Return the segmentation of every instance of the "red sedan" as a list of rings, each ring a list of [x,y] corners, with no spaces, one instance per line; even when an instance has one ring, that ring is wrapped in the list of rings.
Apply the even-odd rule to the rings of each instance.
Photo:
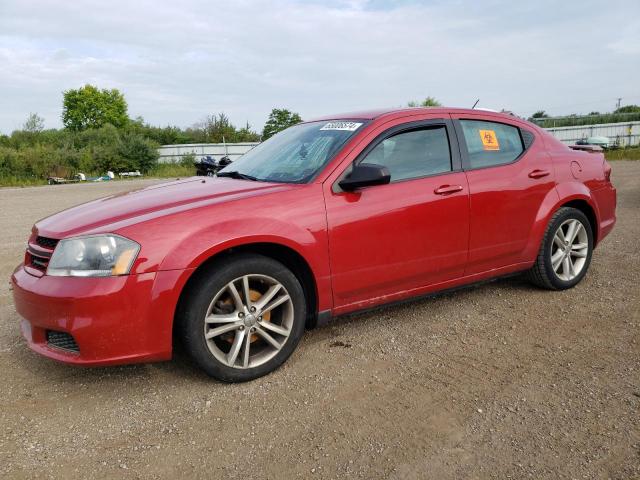
[[[14,300],[29,347],[47,357],[78,365],[106,365],[171,359],[173,340],[181,340],[194,361],[211,376],[226,381],[246,381],[273,371],[291,355],[305,330],[334,316],[522,271],[537,286],[557,291],[575,286],[586,275],[594,248],[612,229],[615,222],[616,192],[610,181],[611,168],[600,152],[573,150],[532,124],[510,115],[459,109],[430,108],[345,114],[299,124],[274,136],[219,172],[218,178],[190,178],[90,202],[43,219],[34,226],[24,261],[12,275]]]

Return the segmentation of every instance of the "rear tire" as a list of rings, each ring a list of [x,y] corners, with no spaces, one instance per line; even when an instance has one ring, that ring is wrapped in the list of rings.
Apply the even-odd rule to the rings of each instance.
[[[280,263],[268,257],[254,254],[238,254],[215,263],[201,272],[191,281],[177,311],[178,332],[186,350],[195,363],[210,376],[225,382],[242,382],[252,380],[272,372],[288,359],[295,349],[305,329],[306,309],[305,297],[300,283],[293,273]]]
[[[568,207],[561,207],[552,217],[547,228],[535,263],[526,275],[530,282],[542,288],[553,290],[562,290],[571,288],[578,284],[584,277],[589,267],[593,249],[593,235],[591,225],[585,214],[579,210]]]

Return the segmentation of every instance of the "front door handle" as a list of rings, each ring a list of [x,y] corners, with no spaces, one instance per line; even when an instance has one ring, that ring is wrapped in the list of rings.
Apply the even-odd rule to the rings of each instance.
[[[528,176],[531,178],[535,179],[542,178],[551,174],[548,170],[534,169],[536,170],[531,171]]]
[[[442,185],[434,190],[434,193],[440,195],[446,195],[461,191],[463,190],[463,187],[459,185]]]

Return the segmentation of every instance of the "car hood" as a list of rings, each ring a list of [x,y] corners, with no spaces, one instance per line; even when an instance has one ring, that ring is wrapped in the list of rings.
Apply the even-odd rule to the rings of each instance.
[[[156,185],[103,198],[73,207],[43,219],[36,223],[35,227],[38,235],[59,239],[70,236],[111,231],[139,222],[197,207],[202,207],[228,201],[252,197],[281,190],[288,190],[297,186],[289,184],[257,182],[225,178],[195,177]]]

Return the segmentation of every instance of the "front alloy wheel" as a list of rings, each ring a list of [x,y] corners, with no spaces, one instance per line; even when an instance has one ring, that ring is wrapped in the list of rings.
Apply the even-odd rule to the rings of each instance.
[[[294,309],[292,300],[285,287],[274,278],[264,275],[252,274],[237,278],[226,284],[214,297],[204,319],[204,335],[212,355],[229,367],[246,369],[258,366],[272,359],[282,348],[291,332],[294,318]]]
[[[277,369],[294,351],[303,333],[306,319],[306,303],[303,289],[295,275],[282,264],[271,258],[254,254],[237,254],[211,264],[195,274],[181,299],[176,318],[179,334],[191,358],[209,375],[222,381],[237,382],[252,380]]]

